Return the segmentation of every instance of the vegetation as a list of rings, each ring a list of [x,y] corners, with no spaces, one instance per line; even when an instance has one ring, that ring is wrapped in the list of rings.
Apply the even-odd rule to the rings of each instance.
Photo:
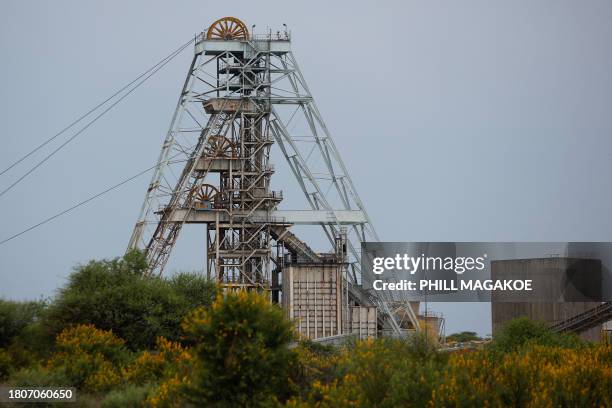
[[[463,332],[456,333],[446,336],[446,341],[449,342],[460,342],[479,341],[483,340],[482,338],[478,336],[476,332],[470,331],[461,331]]]
[[[41,329],[42,319],[47,303],[43,301],[31,302],[19,302],[0,300],[0,380],[6,379],[17,367],[24,367],[32,364],[37,360],[38,356],[46,351],[53,342],[53,339],[43,334]]]
[[[294,337],[291,323],[284,319],[282,311],[278,306],[272,304],[262,296],[241,292],[236,295],[219,297],[210,308],[198,308],[187,317],[183,326],[185,332],[194,345],[193,350],[195,361],[192,372],[192,379],[185,389],[190,400],[197,406],[258,406],[277,397],[283,398],[289,394],[289,370],[294,360],[294,353],[287,347]]]
[[[36,302],[20,302],[8,301],[0,299],[0,347],[7,347],[11,341],[20,335],[25,334],[26,328],[36,323],[40,318],[45,308],[46,303],[42,301]]]
[[[101,404],[101,408],[137,408],[142,407],[144,401],[151,390],[149,386],[142,386],[128,385],[124,387],[116,389],[107,394],[107,395],[103,400]]]
[[[279,308],[257,294],[217,294],[214,286],[197,276],[182,274],[169,279],[141,278],[145,260],[140,253],[131,253],[120,259],[91,262],[77,268],[64,288],[49,302],[0,302],[0,372],[2,383],[24,386],[74,386],[78,388],[79,406],[126,407],[398,407],[429,407],[514,406],[535,407],[612,406],[612,346],[585,344],[575,336],[551,333],[543,324],[525,319],[511,320],[487,347],[474,351],[439,352],[429,340],[417,335],[402,340],[382,339],[352,342],[343,346],[325,346],[307,341],[295,342],[293,329]],[[465,332],[450,337],[457,341],[472,341],[476,334]]]
[[[579,337],[574,334],[561,334],[552,332],[543,322],[535,321],[529,319],[525,317],[521,317],[509,321],[496,336],[494,341],[491,345],[491,349],[500,352],[510,352],[515,351],[530,345],[539,345],[553,347],[577,348],[586,345]]]
[[[192,274],[179,274],[169,279],[155,278],[142,279],[142,273],[146,266],[145,257],[140,253],[135,251],[119,259],[90,262],[77,268],[48,310],[47,321],[51,335],[55,335],[71,325],[78,324],[92,324],[103,330],[112,330],[118,336],[125,340],[128,347],[133,350],[154,347],[158,337],[162,336],[173,341],[180,341],[180,324],[185,315],[198,306],[210,305],[215,297],[215,290],[213,285],[203,278]]]

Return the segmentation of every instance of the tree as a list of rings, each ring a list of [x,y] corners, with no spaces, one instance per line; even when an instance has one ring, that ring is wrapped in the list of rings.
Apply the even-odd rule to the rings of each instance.
[[[69,278],[68,284],[60,290],[58,295],[50,306],[47,322],[50,333],[53,337],[67,327],[79,324],[92,324],[103,330],[111,330],[126,341],[126,345],[131,349],[152,348],[155,344],[156,338],[162,336],[174,341],[180,340],[180,325],[185,316],[197,307],[211,305],[216,292],[215,285],[202,277],[194,274],[179,274],[169,279],[159,278],[146,278],[141,276],[147,265],[143,254],[134,250],[121,258],[110,260],[92,261],[85,265],[79,266]]]
[[[459,342],[478,341],[482,340],[482,338],[478,336],[476,332],[470,331],[463,331],[458,333],[454,333],[448,336],[446,336],[446,341],[449,342]]]
[[[0,378],[5,377],[12,371],[28,365],[37,359],[47,355],[53,344],[53,338],[47,335],[42,325],[47,305],[46,301],[35,301],[19,302],[0,299]]]
[[[42,301],[38,301],[20,302],[4,300],[0,299],[0,348],[8,346],[15,338],[19,336],[30,326],[38,322],[46,307],[46,303]]]
[[[289,381],[289,370],[295,360],[295,354],[287,347],[293,338],[292,324],[284,318],[282,310],[257,294],[242,292],[218,297],[211,308],[198,308],[186,320],[183,326],[188,338],[195,343],[195,361],[190,382],[185,388],[187,398],[198,406],[234,407],[239,406],[259,406],[266,402],[273,401],[275,396],[281,399],[287,396],[290,390]]]

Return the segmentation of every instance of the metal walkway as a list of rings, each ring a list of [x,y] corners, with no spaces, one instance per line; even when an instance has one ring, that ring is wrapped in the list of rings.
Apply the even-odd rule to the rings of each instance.
[[[305,242],[299,239],[296,235],[291,232],[287,226],[271,226],[270,232],[273,238],[278,241],[283,243],[288,250],[298,256],[302,257],[306,260],[314,263],[321,262],[319,255],[314,252]]]
[[[550,328],[555,332],[567,332],[580,333],[592,328],[609,320],[612,320],[612,300],[611,302],[607,302],[600,305],[561,322],[553,325]]]

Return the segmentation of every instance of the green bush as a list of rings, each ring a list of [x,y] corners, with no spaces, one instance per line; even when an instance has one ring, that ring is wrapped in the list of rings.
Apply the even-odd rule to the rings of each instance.
[[[396,407],[427,407],[431,406],[429,402],[433,394],[438,387],[442,380],[442,374],[443,366],[439,360],[435,359],[428,359],[423,361],[419,361],[415,359],[405,359],[398,362],[395,371],[389,380],[388,389],[383,402],[379,405],[391,408]]]
[[[438,382],[439,372],[446,360],[446,356],[437,352],[435,344],[424,333],[411,335],[405,339],[382,339],[358,342],[355,348],[347,351],[347,361],[342,369],[344,377],[350,379],[342,386],[349,387],[357,383],[362,395],[362,400],[367,405],[374,405],[384,407],[407,406],[424,406]],[[385,388],[380,384],[389,384]]]
[[[268,300],[256,294],[241,293],[219,296],[211,308],[199,308],[189,316],[183,326],[188,337],[196,344],[194,348],[195,363],[191,375],[191,380],[185,389],[187,398],[198,406],[234,407],[239,406],[260,406],[277,398],[281,400],[287,397],[290,391],[289,372],[297,357],[288,347],[293,338],[293,330],[292,323],[285,319],[281,310],[278,306],[270,304]]]
[[[38,322],[46,307],[46,303],[42,301],[38,301],[20,302],[4,300],[0,299],[0,347],[7,347],[15,338],[19,336],[30,326]]]
[[[150,390],[150,386],[139,386],[129,385],[124,388],[114,390],[108,393],[101,403],[101,408],[135,408],[142,407],[144,402],[145,401]]]
[[[5,349],[0,349],[0,381],[7,379],[12,370],[11,357],[11,356]]]
[[[5,348],[0,353],[0,379],[5,378],[10,373],[33,364],[47,356],[53,344],[53,339],[48,336],[43,326],[47,304],[43,301],[18,302],[14,301],[0,300],[0,349]]]
[[[143,278],[142,274],[146,267],[146,261],[143,254],[135,251],[128,254],[121,259],[94,261],[80,267],[70,276],[68,284],[60,291],[54,302],[50,305],[47,323],[53,335],[74,324],[92,324],[103,330],[110,330],[126,341],[126,345],[133,350],[153,347],[157,337],[162,336],[173,341],[180,341],[180,323],[189,312],[199,306],[211,304],[216,292],[214,285],[202,277],[192,274],[179,274],[169,279],[157,278]]]
[[[517,350],[529,345],[539,345],[543,346],[572,348],[584,346],[585,344],[576,334],[563,334],[552,332],[544,322],[536,321],[530,319],[526,317],[520,317],[508,321],[502,328],[499,333],[495,335],[489,346],[491,350],[504,353]]]
[[[32,367],[21,369],[12,375],[9,382],[12,385],[19,387],[44,387],[48,386],[67,387],[73,386],[67,378],[61,373],[56,371],[52,371],[40,366],[32,366]]]

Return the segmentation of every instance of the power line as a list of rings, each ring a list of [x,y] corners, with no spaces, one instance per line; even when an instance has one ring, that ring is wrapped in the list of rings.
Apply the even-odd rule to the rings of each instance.
[[[133,180],[155,168],[158,164],[156,164],[110,187],[105,190],[90,197],[74,205],[69,208],[58,213],[36,224],[29,227],[24,230],[9,237],[1,241],[0,242],[0,246],[24,234],[49,222],[101,196]]]
[[[82,115],[60,131],[42,143],[0,172],[0,175],[2,175],[46,145],[61,135],[109,101],[129,87],[166,60],[179,50],[180,50],[194,40],[190,40],[188,43],[184,44],[167,56],[145,71],[133,80],[118,90],[106,99]]]
[[[139,79],[146,75],[145,77],[126,93],[90,121],[72,136],[46,156],[39,162],[9,186],[0,192],[0,197],[9,191],[53,156],[59,151],[72,141],[120,102],[128,96],[173,59],[193,41],[193,38],[154,66],[153,70],[147,71],[121,90],[124,90]],[[23,157],[1,173],[0,175],[7,171],[33,153],[64,132],[64,130],[57,134]],[[89,115],[89,114],[121,92],[119,91],[82,117],[83,118]],[[81,118],[65,129],[65,131],[81,120]]]

